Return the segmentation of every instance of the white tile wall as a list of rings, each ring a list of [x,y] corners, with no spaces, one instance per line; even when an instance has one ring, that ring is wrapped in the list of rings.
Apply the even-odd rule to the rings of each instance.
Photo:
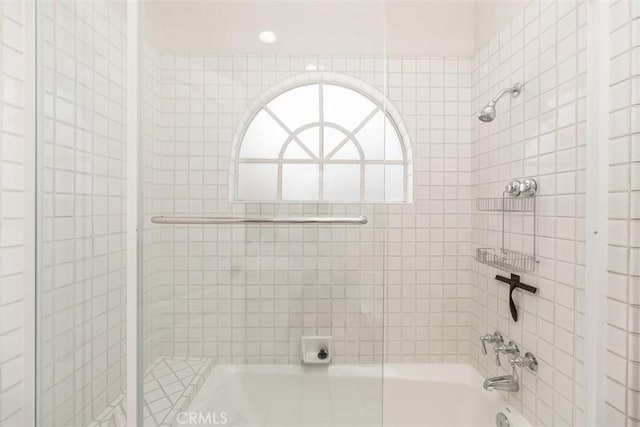
[[[24,371],[23,348],[23,252],[23,203],[24,121],[25,117],[24,104],[24,44],[22,3],[17,1],[0,3],[0,62],[2,66],[0,70],[0,248],[1,255],[0,260],[0,426],[21,425],[23,413],[23,375]]]
[[[384,92],[383,58],[338,57],[177,55],[162,54],[160,107],[153,105],[148,112],[159,110],[159,135],[153,145],[152,184],[148,188],[146,214],[195,215],[368,215],[370,222],[366,227],[154,227],[146,234],[145,251],[154,253],[147,265],[145,288],[155,287],[158,324],[153,326],[163,356],[208,356],[222,363],[298,363],[299,339],[302,334],[332,334],[337,362],[373,362],[382,356],[382,297],[386,291],[386,356],[392,361],[468,361],[469,323],[469,256],[470,60],[459,58],[388,58],[388,96],[402,114],[411,137],[416,169],[414,204],[389,206],[312,204],[305,205],[235,204],[228,203],[228,172],[231,141],[243,114],[252,100],[275,83],[304,70],[309,63],[328,71],[351,74]]]
[[[39,21],[37,26],[41,45],[39,65],[43,78],[41,90],[42,135],[39,142],[42,152],[43,233],[39,244],[43,244],[42,303],[39,313],[42,327],[40,339],[43,389],[41,398],[44,425],[86,425],[124,390],[125,382],[125,123],[125,18],[121,3],[104,0],[87,2],[48,1],[39,3]]]
[[[474,197],[500,197],[507,181],[513,178],[534,177],[540,185],[537,201],[538,263],[535,274],[522,274],[522,282],[539,287],[538,295],[516,292],[516,301],[521,315],[517,323],[511,320],[508,303],[508,288],[493,279],[497,270],[481,264],[474,264],[471,314],[472,336],[471,361],[483,375],[492,376],[506,372],[494,365],[493,354],[481,354],[478,336],[498,330],[520,345],[521,351],[533,351],[541,365],[537,374],[522,372],[522,390],[507,397],[535,426],[577,426],[585,424],[583,395],[584,287],[585,205],[586,1],[533,1],[476,56],[472,66],[472,111],[477,111],[501,89],[519,81],[524,83],[524,92],[518,99],[505,98],[497,105],[497,118],[489,124],[482,123],[473,115],[472,120],[472,192]],[[474,247],[500,245],[500,215],[487,215],[477,212],[472,215],[472,241]],[[507,223],[506,247],[527,252],[532,252],[532,220],[514,215]],[[509,362],[503,357],[503,367]]]
[[[411,136],[415,161],[414,204],[389,207],[385,240],[385,300],[387,317],[385,323],[386,360],[393,362],[468,362],[470,287],[469,229],[470,225],[470,173],[471,137],[469,120],[471,93],[471,61],[465,58],[389,58],[388,69],[388,94],[391,101],[399,108]]]
[[[611,2],[610,9],[609,41],[610,51],[610,68],[609,189],[609,227],[607,305],[607,373],[606,385],[607,421],[609,425],[640,426],[640,105],[640,4],[627,0]]]
[[[144,244],[143,252],[144,262],[143,266],[144,278],[143,314],[144,326],[143,330],[144,346],[143,355],[145,368],[158,358],[160,346],[159,333],[159,315],[165,304],[159,297],[157,283],[162,274],[156,259],[162,253],[163,247],[162,242],[156,242],[156,237],[149,219],[149,214],[154,212],[154,196],[158,191],[159,170],[157,165],[156,152],[161,135],[162,114],[161,109],[162,104],[161,91],[161,57],[148,43],[144,48],[145,57],[143,78],[144,88],[143,96],[144,122],[144,152],[143,156],[144,168],[144,186],[143,191],[145,219],[143,240]]]

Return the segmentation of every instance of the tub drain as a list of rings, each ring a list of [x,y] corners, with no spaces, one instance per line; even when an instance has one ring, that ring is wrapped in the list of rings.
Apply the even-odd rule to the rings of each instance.
[[[507,417],[504,413],[500,412],[496,414],[496,426],[499,427],[509,427],[510,423]]]

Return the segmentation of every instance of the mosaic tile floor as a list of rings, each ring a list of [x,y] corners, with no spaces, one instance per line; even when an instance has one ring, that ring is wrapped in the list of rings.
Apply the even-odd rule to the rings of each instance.
[[[213,367],[211,359],[199,358],[170,358],[160,357],[145,370],[144,379],[144,403],[143,414],[145,427],[168,427],[176,425],[175,417],[177,413],[187,408],[201,387]],[[106,408],[99,415],[88,427],[124,427],[126,419],[126,394],[121,394]]]

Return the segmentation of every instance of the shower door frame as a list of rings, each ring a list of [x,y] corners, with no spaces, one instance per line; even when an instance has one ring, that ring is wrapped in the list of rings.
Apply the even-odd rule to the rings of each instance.
[[[142,291],[143,287],[142,272],[142,206],[143,202],[142,187],[142,127],[139,122],[142,116],[141,89],[142,91],[141,58],[142,50],[140,44],[140,0],[127,0],[126,6],[127,64],[127,151],[127,163],[126,185],[127,191],[126,238],[127,262],[126,285],[126,367],[127,425],[132,427],[143,426],[142,395],[143,386],[142,373]]]
[[[37,92],[38,73],[37,60],[36,0],[23,0],[24,32],[24,141],[23,152],[24,165],[23,182],[24,200],[23,245],[24,249],[23,296],[23,356],[24,360],[23,421],[25,426],[36,426],[37,412],[38,383],[36,377],[37,371],[37,326],[38,320],[37,313],[37,283],[39,268],[39,257],[37,253],[37,240],[41,226],[38,215],[38,168],[37,137],[40,133],[40,120],[37,120],[38,105]]]
[[[585,341],[584,345],[585,363],[585,372],[583,397],[585,408],[584,418],[588,427],[597,427],[607,424],[606,403],[607,299],[608,259],[608,239],[609,135],[609,6],[609,2],[598,0],[588,0],[587,7],[588,32],[587,39],[587,112],[586,186],[585,245]]]

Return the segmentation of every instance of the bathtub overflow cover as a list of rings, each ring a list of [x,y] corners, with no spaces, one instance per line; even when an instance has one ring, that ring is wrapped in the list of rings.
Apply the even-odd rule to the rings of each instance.
[[[497,427],[509,427],[510,423],[507,417],[504,413],[500,412],[496,414],[496,423]]]

